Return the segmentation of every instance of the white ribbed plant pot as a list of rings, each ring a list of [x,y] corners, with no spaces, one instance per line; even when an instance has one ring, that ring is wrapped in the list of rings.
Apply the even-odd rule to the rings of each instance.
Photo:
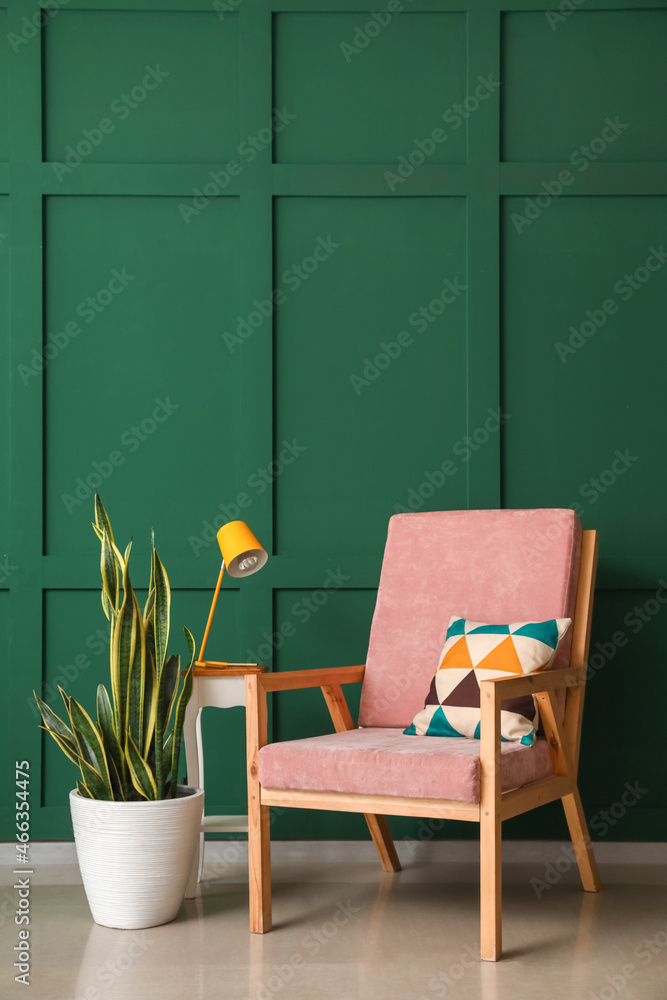
[[[70,791],[70,804],[77,854],[85,890],[94,921],[103,926],[126,929],[137,929],[159,925],[174,920],[182,903],[200,832],[204,802],[204,790],[179,785],[177,798],[157,801],[123,802],[85,799],[76,790]]]

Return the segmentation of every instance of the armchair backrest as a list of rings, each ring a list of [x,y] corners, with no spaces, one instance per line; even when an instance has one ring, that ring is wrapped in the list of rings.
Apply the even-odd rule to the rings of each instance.
[[[397,514],[390,521],[362,688],[359,723],[362,727],[406,727],[422,707],[444,643],[449,619],[454,614],[473,620],[495,624],[574,616],[581,551],[582,527],[572,509],[549,509],[455,511]],[[559,648],[554,668],[568,664],[572,637],[572,627]]]

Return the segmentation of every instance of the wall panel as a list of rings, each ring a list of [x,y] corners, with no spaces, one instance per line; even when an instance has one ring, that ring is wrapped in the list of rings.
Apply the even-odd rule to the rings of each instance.
[[[184,501],[195,478],[202,495],[216,495],[222,482],[234,474],[232,444],[237,425],[238,358],[225,351],[221,331],[231,325],[238,310],[238,207],[236,198],[214,198],[191,227],[183,224],[177,197],[50,197],[46,203],[46,325],[54,356],[45,369],[46,505],[46,553],[63,555],[71,548],[90,551],[89,512],[92,506],[91,489],[96,484],[119,531],[145,536],[160,515],[168,553],[175,539],[189,535],[188,506]],[[226,434],[206,436],[207,458],[200,463],[197,445],[212,417],[226,428]]]
[[[503,17],[504,107],[503,155],[505,160],[534,162],[567,161],[573,154],[576,165],[595,162],[658,161],[667,159],[667,137],[663,129],[655,127],[655,114],[664,114],[667,71],[664,56],[667,45],[667,11],[663,10],[576,10],[576,17],[559,18],[559,11],[506,12]],[[608,119],[615,125],[610,130]]]
[[[13,54],[9,45],[5,44],[0,48],[0,161],[7,161],[9,152],[8,133],[8,63]],[[4,39],[8,37],[7,26],[7,13],[5,9],[0,9],[0,33]]]
[[[510,506],[576,505],[585,525],[601,531],[600,584],[645,586],[664,572],[667,550],[664,533],[656,533],[654,517],[667,486],[665,465],[655,460],[665,442],[662,368],[655,363],[654,349],[660,335],[660,311],[667,287],[667,254],[661,241],[667,222],[667,200],[663,197],[561,197],[548,206],[534,222],[524,225],[526,199],[508,198],[503,205],[504,287],[503,396],[510,418],[504,428],[505,505]],[[530,419],[538,413],[546,419]]]
[[[205,163],[230,159],[239,141],[237,17],[233,13],[221,21],[215,12],[154,11],[66,10],[49,22],[44,39],[45,125],[44,136],[45,160],[55,161],[54,171],[59,179],[78,167],[77,157],[88,163]]]
[[[276,543],[279,554],[351,552],[373,554],[383,547],[387,519],[415,486],[444,460],[444,442],[454,443],[466,429],[466,392],[463,380],[442,392],[442,372],[462,369],[465,363],[466,269],[465,199],[448,198],[291,198],[278,200],[276,215],[276,288],[283,289],[285,301],[278,306],[276,328],[276,446],[295,439],[304,450],[287,473],[276,481]],[[455,505],[465,505],[465,477],[459,474],[448,493]],[[319,249],[323,258],[311,275],[302,269]],[[419,270],[412,264],[429,247]],[[302,502],[308,503],[308,518],[303,517]]]
[[[297,119],[276,136],[275,151],[276,163],[368,164],[391,163],[412,150],[416,135],[428,134],[440,124],[445,134],[442,112],[465,97],[466,59],[466,18],[464,13],[404,13],[396,30],[380,30],[382,17],[366,20],[362,13],[344,13],[279,13],[274,17],[275,105],[287,108]],[[466,128],[462,121],[457,129],[439,142],[431,155],[434,163],[466,162]]]
[[[9,296],[11,242],[10,237],[9,199],[5,196],[0,196],[0,430],[0,481],[9,486],[10,409],[10,381]],[[8,553],[10,540],[9,523],[9,489],[5,488],[0,491],[0,557]],[[0,566],[0,580],[9,575],[6,564],[4,568]]]

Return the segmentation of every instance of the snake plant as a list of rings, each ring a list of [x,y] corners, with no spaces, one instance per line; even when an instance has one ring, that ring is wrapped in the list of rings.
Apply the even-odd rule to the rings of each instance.
[[[83,707],[59,686],[69,724],[64,723],[34,691],[45,729],[82,774],[76,788],[81,796],[94,799],[130,801],[168,799],[176,796],[181,740],[186,707],[192,692],[192,670],[195,646],[191,633],[184,627],[191,661],[184,675],[179,696],[180,656],[166,655],[170,624],[171,591],[167,574],[155,548],[152,535],[150,581],[148,597],[142,613],[131,583],[128,566],[132,542],[122,555],[117,547],[109,519],[100,498],[96,494],[94,530],[101,544],[102,607],[110,625],[111,697],[103,684],[97,688],[96,722],[91,718]]]

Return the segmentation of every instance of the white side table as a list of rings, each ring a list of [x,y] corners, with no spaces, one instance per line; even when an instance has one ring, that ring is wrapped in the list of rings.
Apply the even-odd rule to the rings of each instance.
[[[185,746],[188,785],[204,788],[204,755],[201,728],[201,712],[204,707],[228,708],[245,705],[245,676],[250,673],[265,672],[266,667],[246,668],[194,668],[192,695],[186,710],[183,731]],[[248,815],[203,815],[198,848],[195,856],[185,893],[185,898],[194,898],[198,884],[201,879],[204,857],[205,832],[248,832]]]

